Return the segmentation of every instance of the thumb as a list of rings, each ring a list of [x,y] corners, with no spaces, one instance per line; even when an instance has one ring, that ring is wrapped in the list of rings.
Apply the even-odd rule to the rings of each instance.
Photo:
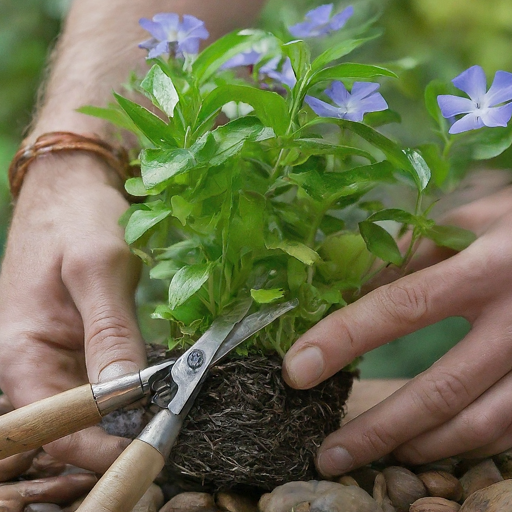
[[[84,328],[84,343],[86,364],[89,381],[93,383],[111,379],[127,373],[138,371],[146,366],[146,356],[145,345],[139,330],[136,318],[134,295],[140,272],[140,267],[138,261],[123,243],[113,243],[108,247],[104,247],[100,250],[96,247],[94,253],[102,255],[99,261],[97,256],[91,260],[83,253],[80,261],[87,260],[82,264],[63,265],[63,279],[82,317]]]

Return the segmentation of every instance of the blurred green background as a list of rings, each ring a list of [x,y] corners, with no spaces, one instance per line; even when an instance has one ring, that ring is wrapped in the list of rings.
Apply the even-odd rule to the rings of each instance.
[[[352,5],[361,5],[370,12],[382,11],[382,15],[376,26],[383,27],[383,36],[350,58],[366,62],[386,64],[399,61],[404,69],[399,81],[384,83],[382,91],[392,109],[400,112],[403,122],[390,128],[390,132],[410,145],[425,140],[430,122],[423,106],[423,88],[433,78],[449,80],[474,63],[481,65],[490,77],[499,69],[512,71],[512,0],[353,0]],[[43,78],[47,56],[54,43],[70,0],[0,0],[0,164],[4,170],[0,175],[0,241],[3,248],[10,212],[10,203],[5,172],[32,116],[39,86]],[[448,319],[440,323],[386,345],[365,356],[361,368],[363,377],[410,377],[425,369],[461,338],[468,330],[468,324],[460,319]],[[275,9],[289,13],[304,12],[309,8],[319,4],[319,0],[271,0],[262,18],[265,25],[270,26],[276,23]],[[504,168],[511,167],[511,155],[509,150],[492,165]]]

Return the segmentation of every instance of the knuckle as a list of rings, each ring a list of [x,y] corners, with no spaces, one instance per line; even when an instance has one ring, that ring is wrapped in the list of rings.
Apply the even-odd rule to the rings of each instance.
[[[372,426],[372,428],[362,434],[362,446],[372,454],[372,457],[376,458],[389,453],[400,444],[394,435],[392,435],[391,431],[384,426],[377,423]]]
[[[404,283],[395,282],[382,289],[383,296],[381,296],[382,304],[387,314],[400,324],[415,324],[429,317],[430,309],[428,289],[421,285],[412,286]]]
[[[121,347],[125,346],[132,336],[132,330],[128,327],[130,323],[128,318],[124,318],[124,315],[106,309],[101,309],[92,317],[88,327],[86,335],[89,341],[90,348],[99,347],[97,348],[103,351],[108,347],[111,350],[116,350]]]
[[[424,374],[421,380],[421,385],[416,393],[416,397],[419,402],[421,408],[435,417],[439,417],[443,419],[451,417],[457,412],[466,404],[470,402],[470,393],[468,388],[460,376],[447,372],[431,374],[428,371],[428,374]]]
[[[332,323],[332,332],[336,340],[343,340],[343,345],[347,344],[350,348],[354,358],[355,357],[365,351],[363,347],[359,346],[358,341],[345,317],[344,313],[341,309],[340,311],[333,313],[329,319]]]
[[[505,425],[505,418],[498,415],[497,417],[486,414],[478,414],[470,419],[468,418],[463,424],[463,430],[460,434],[466,445],[472,447],[490,443],[500,436],[506,430],[509,425],[508,420]]]
[[[90,277],[91,269],[106,268],[110,268],[118,265],[126,260],[130,255],[128,247],[121,240],[113,239],[102,241],[94,241],[86,246],[80,245],[71,250],[64,259],[62,265],[62,269],[63,275],[72,278]]]

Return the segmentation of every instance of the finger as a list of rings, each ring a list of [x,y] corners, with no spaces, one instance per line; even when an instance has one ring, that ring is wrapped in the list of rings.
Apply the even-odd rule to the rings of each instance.
[[[96,473],[104,473],[122,452],[130,443],[132,439],[128,439],[107,434],[100,426],[94,426],[67,436],[44,446],[44,450],[57,459],[84,469],[92,471]]]
[[[419,464],[452,456],[462,454],[468,457],[478,457],[496,454],[512,446],[512,408],[509,398],[512,392],[512,374],[510,372],[449,421],[417,437],[398,448],[394,453],[398,459],[411,464]]]
[[[317,463],[320,471],[326,475],[333,476],[368,463],[390,453],[411,440],[451,420],[510,371],[512,358],[511,339],[504,347],[502,331],[498,328],[487,325],[475,329],[428,370],[416,377],[388,398],[326,438],[320,449]],[[428,455],[428,459],[432,460],[438,457]],[[487,343],[481,344],[484,336]]]
[[[471,281],[472,273],[461,253],[452,259],[377,289],[348,306],[337,311],[321,321],[296,341],[284,358],[283,373],[285,380],[293,387],[301,389],[311,387],[324,380],[365,352],[399,337],[412,332],[449,316],[466,316],[469,310],[469,292],[474,290]],[[459,299],[454,301],[454,294]]]
[[[73,255],[63,262],[62,272],[64,281],[82,317],[84,326],[86,363],[89,380],[95,382],[116,377],[123,374],[136,371],[144,367],[146,363],[144,343],[138,328],[135,311],[134,294],[140,271],[138,262],[123,241],[117,238],[112,238],[106,241],[91,243],[89,249]]]

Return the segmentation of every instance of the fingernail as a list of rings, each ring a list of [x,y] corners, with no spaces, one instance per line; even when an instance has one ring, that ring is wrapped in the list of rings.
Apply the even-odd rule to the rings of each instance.
[[[113,363],[103,368],[99,374],[97,382],[102,382],[114,379],[127,374],[136,372],[140,369],[138,367],[135,363],[129,362],[125,362],[123,363]]]
[[[304,388],[316,382],[324,372],[325,365],[322,351],[318,347],[310,346],[299,351],[288,361],[286,361],[286,370],[288,375],[297,388]]]
[[[326,476],[337,476],[346,472],[352,468],[354,462],[353,458],[347,450],[339,446],[337,446],[324,451],[319,455],[317,463],[318,469],[320,473]]]

